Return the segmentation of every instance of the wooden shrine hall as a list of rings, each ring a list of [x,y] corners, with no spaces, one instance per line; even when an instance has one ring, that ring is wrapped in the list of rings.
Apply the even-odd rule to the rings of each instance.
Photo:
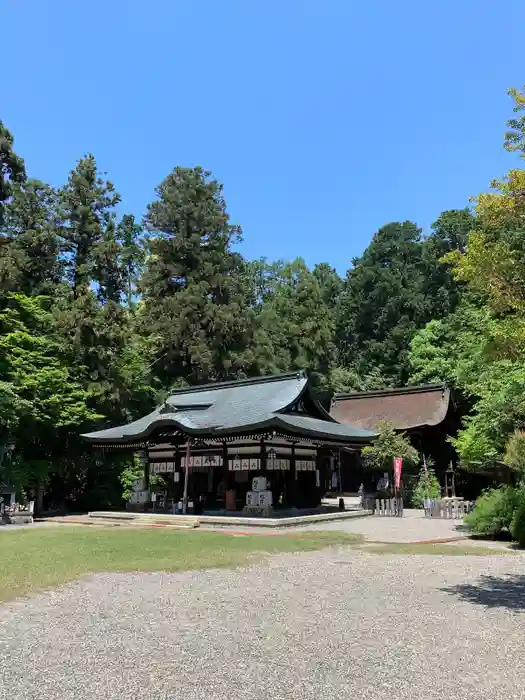
[[[329,414],[339,422],[346,425],[374,431],[380,422],[390,422],[396,430],[406,435],[419,453],[432,458],[435,463],[436,472],[443,482],[450,463],[456,461],[456,456],[448,437],[455,435],[460,425],[460,416],[455,406],[451,392],[447,387],[441,384],[427,385],[359,392],[335,394]],[[350,492],[357,490],[360,483],[364,481],[366,486],[371,477],[358,467],[351,469],[345,468],[347,463],[355,459],[351,454],[343,454],[343,491]],[[373,490],[373,484],[369,482],[368,487]]]
[[[163,475],[162,507],[169,511],[182,499],[185,477],[188,473],[187,493],[190,499],[203,501],[206,508],[265,513],[258,506],[252,489],[253,477],[263,477],[266,495],[264,505],[277,508],[316,508],[330,485],[341,480],[341,451],[359,454],[362,447],[374,438],[373,431],[340,423],[325,410],[312,394],[306,375],[300,371],[282,375],[195,386],[174,391],[165,402],[151,413],[129,424],[82,435],[95,447],[105,449],[126,449],[146,454],[144,486],[147,491],[151,474]]]

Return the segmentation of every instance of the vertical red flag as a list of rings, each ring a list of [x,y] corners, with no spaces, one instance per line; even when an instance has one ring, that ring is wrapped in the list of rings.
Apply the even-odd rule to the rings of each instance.
[[[395,489],[398,490],[400,489],[402,469],[403,460],[399,457],[394,457],[394,465]]]

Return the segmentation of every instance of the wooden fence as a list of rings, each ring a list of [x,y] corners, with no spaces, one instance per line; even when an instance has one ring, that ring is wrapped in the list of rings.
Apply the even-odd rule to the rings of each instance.
[[[402,498],[393,498],[391,499],[376,499],[375,502],[374,514],[378,516],[393,517],[403,517],[403,502]]]
[[[468,513],[472,506],[472,501],[454,500],[433,500],[425,504],[424,510],[426,518],[453,519],[461,519]]]

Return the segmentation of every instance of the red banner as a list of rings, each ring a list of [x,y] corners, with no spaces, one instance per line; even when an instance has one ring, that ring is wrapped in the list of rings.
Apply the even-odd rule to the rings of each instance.
[[[399,457],[394,457],[394,465],[395,489],[398,490],[400,489],[402,469],[403,460]]]

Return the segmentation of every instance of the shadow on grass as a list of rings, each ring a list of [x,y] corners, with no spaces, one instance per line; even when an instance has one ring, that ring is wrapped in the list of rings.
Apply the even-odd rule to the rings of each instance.
[[[456,586],[444,588],[445,592],[458,596],[462,600],[484,606],[488,608],[501,607],[517,611],[525,611],[525,574],[500,577],[486,575],[481,577],[476,584],[460,584]]]

